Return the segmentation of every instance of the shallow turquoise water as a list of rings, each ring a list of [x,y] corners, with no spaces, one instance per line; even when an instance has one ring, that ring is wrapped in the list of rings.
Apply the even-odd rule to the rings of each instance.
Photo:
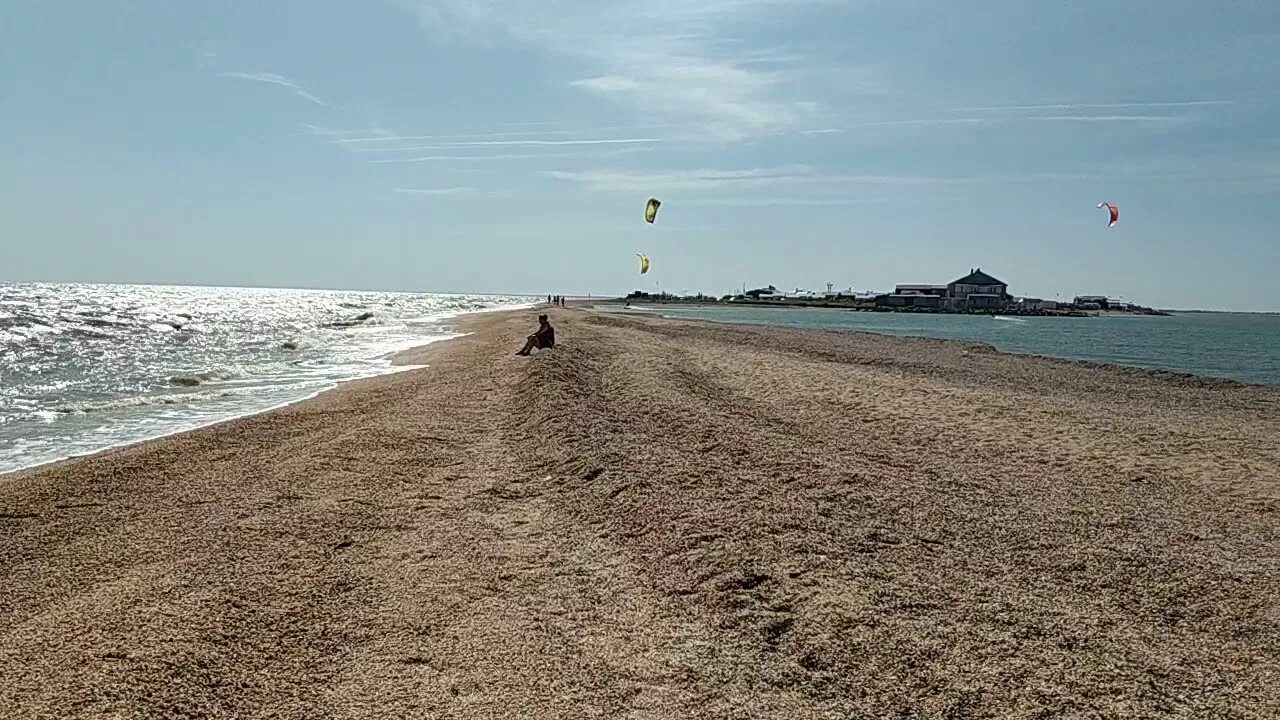
[[[1023,318],[936,314],[882,313],[813,308],[684,307],[633,307],[631,311],[644,310],[675,318],[691,318],[736,323],[770,324],[790,327],[858,330],[879,333],[981,341],[1006,351],[1103,362],[1146,368],[1172,370],[1257,383],[1280,384],[1280,315],[1216,313],[1185,313],[1170,317],[1148,316],[1109,316],[1082,318],[1028,317]]]

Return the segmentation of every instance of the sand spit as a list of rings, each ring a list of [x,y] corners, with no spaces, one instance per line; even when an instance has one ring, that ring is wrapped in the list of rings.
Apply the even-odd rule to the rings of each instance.
[[[0,479],[0,717],[545,718],[835,718],[1278,717],[1280,702],[1280,390],[1001,354],[982,346],[877,336],[705,324],[554,309],[559,348],[526,359],[513,356],[537,311],[489,315],[467,320],[472,335],[406,357],[432,367],[353,383],[300,405]]]

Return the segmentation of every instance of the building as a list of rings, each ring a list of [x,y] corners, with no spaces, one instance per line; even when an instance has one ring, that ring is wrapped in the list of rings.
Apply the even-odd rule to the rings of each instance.
[[[936,295],[929,295],[917,293],[896,293],[878,295],[874,299],[877,306],[897,308],[909,307],[935,309],[943,307],[946,299]]]
[[[1082,295],[1074,297],[1073,304],[1079,307],[1096,306],[1090,309],[1107,309],[1107,300],[1106,296],[1100,295]]]
[[[923,284],[900,284],[895,287],[894,295],[924,295],[940,297],[946,297],[949,289],[949,285]]]
[[[1015,307],[1020,311],[1029,312],[1056,310],[1058,303],[1054,300],[1047,300],[1036,298],[1023,297],[1018,299],[1015,303]]]
[[[970,270],[969,274],[948,284],[947,289],[948,306],[957,310],[980,310],[999,309],[1005,307],[1010,299],[1007,291],[1008,285],[978,268]]]
[[[981,268],[971,269],[969,274],[948,284],[947,288],[949,297],[957,299],[964,299],[971,295],[993,295],[1003,298],[1007,297],[1008,285],[979,269]]]
[[[763,297],[768,298],[772,298],[780,294],[775,286],[770,285],[766,288],[761,288],[749,290],[744,293],[744,296],[750,299],[757,300],[761,299]]]
[[[1003,309],[1011,303],[1007,284],[984,272],[979,268],[974,268],[965,276],[945,285],[912,283],[895,285],[895,292],[876,296],[876,304],[883,307],[943,309],[954,311]]]

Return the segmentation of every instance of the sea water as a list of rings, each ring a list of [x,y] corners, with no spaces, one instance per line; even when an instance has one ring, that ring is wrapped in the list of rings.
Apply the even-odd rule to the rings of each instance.
[[[511,296],[75,284],[0,284],[0,473],[208,424],[303,399],[342,381],[394,371],[390,357],[398,351],[455,335],[451,321],[463,313],[532,305],[532,298]]]
[[[1169,370],[1255,383],[1280,384],[1280,314],[1188,312],[1165,316],[1118,314],[1083,317],[993,316],[957,314],[870,312],[817,308],[774,308],[735,306],[649,306],[639,309],[671,317],[823,329],[856,330],[887,334],[981,341],[1005,351],[1093,361],[1151,369]]]

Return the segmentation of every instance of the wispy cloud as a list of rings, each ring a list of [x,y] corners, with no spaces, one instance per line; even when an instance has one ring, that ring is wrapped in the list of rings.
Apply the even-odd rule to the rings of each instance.
[[[1180,115],[1122,115],[1118,114],[1098,115],[1030,115],[1007,117],[934,117],[865,121],[850,123],[841,128],[830,128],[802,131],[798,135],[820,135],[838,133],[861,128],[926,126],[948,126],[959,125],[970,126],[993,125],[1008,125],[1022,123],[1137,123],[1168,124],[1186,122],[1190,118]]]
[[[1163,123],[1184,121],[1186,118],[1179,116],[1131,115],[1051,115],[1049,116],[1033,116],[1021,118],[1022,121],[1033,122],[1149,122]]]
[[[709,198],[694,197],[681,199],[680,204],[692,207],[720,206],[737,207],[786,207],[790,206],[807,207],[846,207],[884,204],[890,202],[891,198],[879,197],[831,198],[817,198],[804,196],[794,197],[781,197],[774,195],[764,195],[762,196],[744,196]]]
[[[947,118],[931,117],[927,118],[897,119],[889,120],[868,121],[852,123],[846,127],[857,128],[902,126],[923,125],[974,125],[1000,121],[989,118],[972,117],[968,118]]]
[[[659,138],[619,138],[617,139],[586,139],[555,141],[541,140],[478,141],[468,142],[443,143],[403,147],[364,147],[352,148],[358,152],[406,152],[467,147],[471,148],[488,147],[530,146],[539,147],[614,145],[652,144],[662,142]]]
[[[763,189],[773,190],[792,185],[804,186],[806,194],[823,185],[835,188],[854,185],[902,187],[907,186],[931,186],[930,193],[943,186],[960,187],[967,185],[1068,181],[1094,181],[1104,178],[1142,178],[1152,180],[1177,180],[1192,176],[1155,168],[1140,172],[1121,166],[1093,167],[1080,172],[1008,172],[962,175],[861,174],[823,171],[807,165],[734,169],[708,169],[641,171],[621,169],[573,170],[545,170],[540,174],[552,179],[577,184],[589,190],[608,192],[687,192],[689,197],[700,191]],[[772,195],[783,204],[847,204],[864,202],[864,198],[836,197],[808,194],[802,198]]]
[[[581,140],[593,140],[592,136],[608,133],[637,132],[681,127],[681,123],[658,123],[652,124],[514,131],[508,130],[494,131],[498,128],[511,126],[498,125],[489,130],[455,133],[417,135],[397,134],[378,128],[363,130],[328,130],[311,125],[307,126],[313,135],[329,138],[333,142],[340,145],[356,145],[424,141],[444,141],[478,139],[506,139],[556,137],[566,137]],[[539,123],[546,126],[552,123]]]
[[[276,85],[289,89],[297,96],[318,105],[327,106],[326,102],[311,94],[294,82],[278,74],[269,73],[224,72],[219,74],[224,77],[240,79]]]
[[[1013,111],[1070,110],[1144,108],[1184,108],[1208,106],[1224,106],[1238,104],[1233,100],[1194,100],[1191,101],[1155,102],[1103,103],[1070,103],[1005,105],[983,106],[960,108],[950,108],[952,112]]]
[[[650,172],[624,170],[544,171],[544,175],[553,179],[577,183],[594,190],[611,191],[660,191],[771,186],[782,184],[805,183],[903,185],[968,183],[978,181],[974,178],[931,176],[835,174],[824,173],[806,165],[794,165],[766,168],[673,170]]]
[[[733,141],[793,128],[813,115],[816,106],[796,96],[796,78],[789,67],[804,58],[784,48],[739,48],[733,43],[737,32],[766,26],[780,12],[793,17],[807,9],[833,5],[832,0],[706,0],[696,3],[668,0],[639,3],[621,0],[564,0],[553,11],[519,0],[396,0],[402,6],[412,11],[429,31],[456,41],[494,43],[513,40],[572,58],[583,71],[579,77],[565,79],[571,86],[649,114],[660,114],[683,121],[690,129]]]
[[[536,159],[591,157],[597,157],[627,154],[648,150],[648,147],[642,146],[601,151],[551,153],[506,153],[483,155],[435,155],[369,160],[365,162],[372,164],[391,164],[457,161],[461,162]]]
[[[474,187],[447,187],[443,188],[395,188],[394,192],[402,194],[421,195],[445,195],[465,193],[469,193],[474,191]]]

